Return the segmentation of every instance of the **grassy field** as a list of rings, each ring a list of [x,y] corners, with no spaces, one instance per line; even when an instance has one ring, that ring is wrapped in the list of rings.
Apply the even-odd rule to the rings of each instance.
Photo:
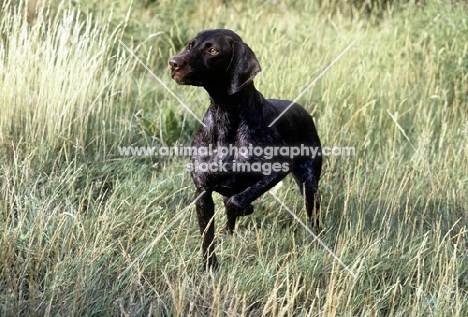
[[[0,316],[468,316],[468,200],[468,13],[467,4],[427,0],[423,5],[401,4],[380,9],[353,8],[347,1],[285,1],[165,1],[91,1],[53,2],[46,8],[38,1],[1,1],[0,41]],[[199,232],[193,206],[194,188],[186,169],[187,157],[140,157],[119,155],[118,146],[187,145],[199,124],[118,42],[125,43],[201,118],[209,102],[204,89],[174,84],[168,73],[167,60],[198,32],[206,28],[233,28],[255,52],[263,69],[255,78],[256,87],[268,98],[294,99],[355,39],[356,43],[299,101],[313,116],[324,146],[355,146],[355,157],[332,156],[325,158],[321,182],[323,231],[319,237],[350,268],[355,278],[303,229],[269,193],[256,201],[254,214],[241,220],[233,237],[221,237],[225,217],[220,196],[216,196],[219,271],[206,274],[202,270]],[[289,177],[276,195],[304,221],[306,217],[303,200]]]

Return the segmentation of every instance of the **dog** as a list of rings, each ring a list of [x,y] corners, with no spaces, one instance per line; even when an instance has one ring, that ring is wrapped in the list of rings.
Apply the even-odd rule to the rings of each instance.
[[[312,118],[302,106],[289,100],[265,99],[254,86],[253,79],[262,69],[253,51],[235,32],[225,29],[209,29],[201,32],[190,40],[183,51],[169,60],[170,74],[177,84],[203,87],[209,94],[210,104],[203,118],[203,125],[196,131],[191,147],[201,150],[192,152],[189,167],[196,189],[196,211],[201,235],[204,266],[207,270],[218,268],[218,262],[214,250],[214,206],[212,193],[216,192],[224,196],[224,204],[227,217],[226,232],[233,233],[237,217],[253,214],[252,202],[272,188],[288,174],[291,173],[305,199],[307,214],[315,230],[319,229],[319,211],[320,205],[319,184],[322,163],[321,152],[321,144]],[[287,155],[283,150],[303,147],[317,150],[314,155]],[[267,149],[281,150],[281,154],[271,155]]]

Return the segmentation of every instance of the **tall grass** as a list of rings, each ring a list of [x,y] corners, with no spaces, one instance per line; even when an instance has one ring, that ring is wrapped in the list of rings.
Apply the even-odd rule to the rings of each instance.
[[[83,143],[88,132],[86,122],[89,117],[104,114],[101,100],[104,91],[114,75],[107,69],[109,44],[109,36],[105,26],[94,27],[90,15],[83,22],[78,11],[66,10],[50,18],[46,8],[41,8],[36,20],[30,25],[25,22],[24,14],[7,7],[2,20],[2,31],[7,34],[2,52],[2,96],[5,107],[2,112],[1,129],[9,132],[12,138],[17,139],[23,138],[23,142],[33,145],[48,144],[54,149],[56,144],[71,142]]]
[[[465,5],[434,1],[420,6],[397,6],[375,12],[340,1],[322,1],[320,6],[309,1],[282,2],[168,1],[129,3],[124,1],[71,3],[63,2],[29,7],[22,3],[3,2],[0,25],[0,316],[356,316],[464,316],[468,315],[467,203],[465,197],[468,187],[468,123],[466,119],[468,92],[468,24]],[[121,39],[201,118],[209,101],[203,89],[175,85],[167,74],[167,59],[198,31],[215,27],[232,28],[254,49],[263,69],[254,82],[265,97],[293,99],[353,40],[358,42],[300,101],[314,117],[324,146],[355,146],[356,157],[326,157],[321,185],[324,230],[319,236],[356,275],[355,279],[267,193],[255,203],[256,213],[240,220],[236,234],[225,238],[220,231],[225,220],[221,196],[215,196],[217,212],[219,272],[204,274],[201,264],[200,238],[192,206],[194,189],[182,158],[119,157],[117,147],[188,143],[198,123],[118,44]],[[289,178],[276,195],[302,219],[306,219],[303,200]]]

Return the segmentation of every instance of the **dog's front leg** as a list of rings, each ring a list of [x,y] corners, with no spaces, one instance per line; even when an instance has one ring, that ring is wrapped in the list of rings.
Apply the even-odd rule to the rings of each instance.
[[[202,234],[202,247],[204,262],[205,269],[208,270],[211,268],[216,269],[218,265],[217,259],[214,250],[214,204],[211,191],[205,191],[203,194],[201,189],[197,189],[196,194],[197,198],[201,193],[202,195],[197,201],[196,206],[197,215],[201,236]]]
[[[237,194],[228,199],[225,203],[227,213],[231,215],[242,216],[246,215],[245,210],[253,210],[251,203],[273,187],[287,175],[287,173],[276,173],[265,176],[259,181],[252,186]]]

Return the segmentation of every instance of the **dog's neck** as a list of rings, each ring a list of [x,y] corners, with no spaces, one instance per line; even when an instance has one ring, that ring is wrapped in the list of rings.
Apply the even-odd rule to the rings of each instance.
[[[229,117],[229,121],[233,124],[232,128],[237,128],[238,124],[242,123],[254,128],[262,124],[263,114],[263,101],[264,99],[261,93],[256,90],[253,83],[249,83],[239,91],[231,95],[227,94],[227,89],[222,91],[208,86],[204,87],[210,96],[211,103],[209,111],[211,111],[215,116],[220,115]]]
[[[257,91],[252,82],[234,94],[228,95],[226,91],[212,90],[208,87],[204,87],[210,95],[211,103],[209,108],[204,118],[206,124],[205,131],[207,140],[211,143],[221,145],[225,145],[229,143],[236,143],[240,140],[249,140],[244,131],[254,132],[264,129],[265,124],[263,118],[263,106],[265,101],[261,93]]]

